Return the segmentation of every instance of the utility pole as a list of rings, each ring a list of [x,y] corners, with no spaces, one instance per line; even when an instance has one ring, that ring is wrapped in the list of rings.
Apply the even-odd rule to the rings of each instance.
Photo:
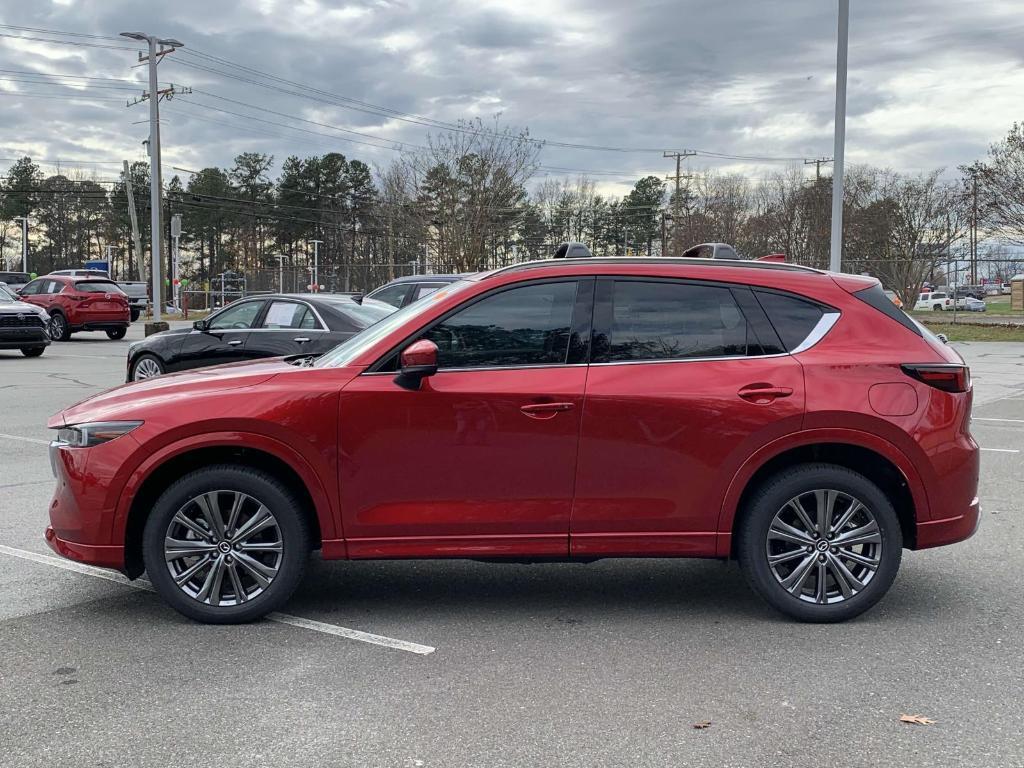
[[[159,111],[159,101],[162,96],[173,97],[175,90],[173,86],[162,92],[158,89],[157,66],[162,57],[184,45],[179,41],[136,32],[124,32],[120,35],[148,44],[148,56],[139,55],[139,62],[148,62],[149,88],[136,102],[129,102],[128,106],[149,99],[150,136],[149,141],[151,200],[151,245],[153,309],[153,323],[161,323],[162,307],[162,286],[160,280],[161,266],[160,262],[161,226],[161,161]]]
[[[683,177],[681,170],[681,161],[688,157],[695,156],[697,153],[691,150],[684,150],[681,152],[663,152],[663,158],[674,158],[676,162],[676,169],[674,177],[675,185],[675,193],[673,199],[673,240],[672,255],[677,257],[681,253],[680,242],[679,222],[681,218],[679,209],[681,202],[681,181]],[[673,176],[667,176],[667,180],[672,180]]]
[[[815,177],[816,181],[820,181],[821,177],[821,165],[824,164],[833,162],[833,158],[822,157],[815,159],[806,159],[803,161],[804,165],[809,165],[813,164],[816,166]]]
[[[970,248],[971,264],[971,285],[978,285],[977,268],[978,244],[978,190],[977,169],[972,167],[970,170],[972,186],[972,204]]]
[[[318,246],[324,241],[317,239],[313,239],[306,242],[314,245],[314,264],[312,276],[313,292],[318,292],[319,288],[318,269]]]
[[[145,281],[141,240],[135,206],[133,184],[131,179],[129,163],[126,159],[123,163],[123,170],[128,201],[128,208],[130,216],[135,264],[139,281]]]
[[[23,256],[23,272],[28,273],[28,215],[20,217],[15,217],[14,220],[22,222],[22,234]]]
[[[171,218],[171,235],[173,242],[173,255],[171,281],[172,287],[172,295],[174,299],[174,306],[180,308],[181,306],[180,288],[179,245],[180,237],[182,232],[181,228],[182,214],[173,214]]]
[[[836,88],[834,142],[834,169],[832,183],[832,211],[830,257],[830,270],[836,272],[841,271],[841,264],[843,233],[843,206],[846,102],[848,58],[848,44],[850,0],[839,0],[837,47]]]

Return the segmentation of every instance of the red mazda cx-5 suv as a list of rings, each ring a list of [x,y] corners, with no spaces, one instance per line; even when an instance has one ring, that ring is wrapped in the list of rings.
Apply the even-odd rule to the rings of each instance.
[[[130,310],[126,294],[113,281],[100,278],[77,278],[73,276],[51,274],[34,279],[18,291],[25,301],[43,307],[50,316],[49,336],[58,341],[67,341],[73,332],[86,331],[105,331],[109,338],[116,340],[124,337],[130,324]]]
[[[578,560],[628,556],[737,558],[753,588],[776,609],[803,621],[838,621],[857,615],[881,599],[896,577],[903,548],[924,549],[971,537],[978,523],[978,448],[970,434],[970,373],[957,353],[895,308],[874,279],[764,262],[619,258],[562,260],[525,264],[468,277],[400,310],[319,358],[282,358],[159,377],[115,388],[55,415],[51,461],[58,480],[45,539],[63,556],[137,576],[146,571],[157,591],[179,611],[198,620],[224,623],[251,620],[281,606],[297,586],[312,548],[326,558],[442,558]]]

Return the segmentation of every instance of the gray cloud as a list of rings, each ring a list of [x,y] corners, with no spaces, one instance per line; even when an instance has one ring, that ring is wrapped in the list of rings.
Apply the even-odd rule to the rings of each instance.
[[[581,143],[635,147],[696,148],[747,155],[806,156],[830,155],[835,53],[835,3],[800,0],[637,2],[603,0],[519,3],[494,0],[341,2],[77,0],[58,3],[0,0],[0,22],[101,35],[137,28],[183,39],[187,52],[168,56],[160,78],[287,115],[271,115],[195,93],[165,105],[165,165],[228,165],[238,151],[264,151],[278,158],[334,150],[374,163],[387,164],[393,151],[344,141],[345,134],[294,120],[302,118],[376,135],[388,141],[423,143],[427,128],[373,113],[293,96],[196,68],[226,69],[222,64],[186,53],[198,51],[385,108],[447,121],[502,112],[503,123],[529,127],[533,136]],[[1013,3],[922,0],[913,4],[860,0],[854,4],[851,32],[848,152],[852,158],[912,171],[971,162],[1019,116],[1007,93],[1024,87],[1021,47],[1024,24]],[[72,93],[59,86],[6,82],[0,87],[27,95],[1,97],[0,157],[12,157],[24,150],[42,158],[141,159],[145,107],[125,108],[122,101],[141,91],[142,69],[133,69],[135,51],[53,46],[0,38],[0,68],[139,80],[138,90],[87,87],[73,100],[34,97]],[[545,165],[633,173],[670,171],[659,153],[608,153],[547,147],[541,158]],[[201,103],[326,135],[318,136],[213,111]],[[780,164],[744,163],[732,165],[753,176],[764,175]],[[693,167],[725,162],[697,158]],[[113,175],[116,165],[99,166],[102,174]]]

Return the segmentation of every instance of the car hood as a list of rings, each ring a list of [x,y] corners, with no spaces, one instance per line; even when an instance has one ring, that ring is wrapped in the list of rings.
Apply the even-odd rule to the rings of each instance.
[[[65,425],[136,417],[149,406],[173,398],[180,398],[184,406],[188,398],[203,394],[258,385],[281,373],[297,370],[280,357],[265,360],[230,364],[165,375],[119,386],[78,402],[51,417],[47,425],[52,428]]]
[[[24,302],[18,302],[14,303],[4,303],[0,304],[0,314],[36,314],[40,315],[44,314],[44,310],[40,307]]]

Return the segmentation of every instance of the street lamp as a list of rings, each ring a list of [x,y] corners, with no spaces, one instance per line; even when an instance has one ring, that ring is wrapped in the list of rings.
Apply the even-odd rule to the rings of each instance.
[[[307,244],[314,244],[314,266],[312,280],[314,286],[319,286],[318,273],[318,246],[324,241],[316,239],[307,240]],[[318,287],[314,287],[314,291],[318,291]]]
[[[14,217],[13,221],[22,221],[23,258],[23,270],[21,271],[28,273],[28,216],[23,216],[21,217]]]

